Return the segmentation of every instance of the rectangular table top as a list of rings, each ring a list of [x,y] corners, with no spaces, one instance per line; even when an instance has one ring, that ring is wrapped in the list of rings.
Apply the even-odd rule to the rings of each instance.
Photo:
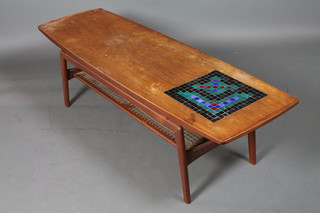
[[[102,9],[95,9],[60,18],[43,24],[38,27],[48,38],[65,52],[82,63],[103,78],[111,81],[120,88],[140,101],[147,104],[176,123],[193,131],[219,144],[227,143],[254,130],[282,114],[298,103],[297,99],[286,93],[220,60],[178,41],[130,20]]]

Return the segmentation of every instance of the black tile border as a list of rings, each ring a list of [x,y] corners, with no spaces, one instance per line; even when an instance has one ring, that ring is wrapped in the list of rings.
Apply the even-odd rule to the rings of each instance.
[[[164,92],[168,95],[196,112],[206,118],[213,122],[215,122],[255,102],[266,96],[266,94],[231,77],[216,70],[209,73],[190,81],[169,90]],[[225,109],[219,112],[214,114],[208,111],[204,108],[196,104],[177,93],[180,91],[196,92],[199,94],[209,99],[218,101],[229,96],[235,93],[251,93],[254,95],[247,99]],[[240,88],[233,91],[228,90],[222,93],[215,95],[208,92],[204,90],[195,90],[192,86],[199,83],[202,84],[208,83],[213,76],[221,77],[221,82],[230,85],[235,85]]]

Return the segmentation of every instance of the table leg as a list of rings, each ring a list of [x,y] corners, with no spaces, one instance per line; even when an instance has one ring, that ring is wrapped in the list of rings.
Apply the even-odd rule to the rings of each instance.
[[[70,106],[69,95],[68,77],[67,61],[66,60],[63,56],[64,55],[60,54],[60,62],[61,66],[62,82],[63,86],[64,100],[65,106],[68,107]]]
[[[256,138],[255,131],[253,131],[248,134],[248,142],[249,158],[249,162],[254,165],[256,164]]]
[[[184,198],[184,202],[188,204],[192,203],[191,202],[190,190],[189,183],[188,170],[187,165],[187,161],[185,148],[183,130],[181,126],[179,129],[179,131],[176,135],[177,141],[176,139],[177,145],[178,154],[179,162],[180,172],[182,184]]]

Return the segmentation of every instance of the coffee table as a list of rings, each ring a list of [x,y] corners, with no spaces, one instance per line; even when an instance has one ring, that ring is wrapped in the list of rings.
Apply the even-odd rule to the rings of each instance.
[[[164,139],[177,148],[184,199],[186,203],[191,203],[188,175],[188,165],[201,156],[219,145],[226,144],[244,135],[248,135],[249,159],[250,164],[256,164],[255,130],[279,116],[293,107],[299,102],[296,98],[262,81],[239,69],[174,39],[120,16],[99,8],[60,18],[40,25],[39,30],[61,49],[61,67],[65,106],[70,107],[68,81],[75,77]],[[73,64],[74,68],[68,68],[67,62]]]

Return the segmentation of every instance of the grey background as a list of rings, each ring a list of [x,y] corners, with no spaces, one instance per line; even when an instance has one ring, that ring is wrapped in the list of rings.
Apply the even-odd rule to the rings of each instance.
[[[320,116],[319,75],[320,59],[320,1],[302,0],[239,0],[212,1],[206,0],[190,1],[146,1],[140,0],[78,1],[72,0],[38,1],[1,0],[0,5],[0,188],[0,212],[18,213],[69,212],[298,212],[320,212],[319,124]],[[193,201],[190,206],[183,203],[176,151],[174,148],[75,80],[71,81],[71,96],[77,101],[69,108],[64,108],[60,78],[58,49],[36,29],[39,24],[63,16],[98,7],[106,9],[129,18],[177,39],[229,63],[299,98],[301,103],[286,114],[257,131],[257,150],[258,164],[252,167],[247,161],[246,137],[212,151],[189,166],[191,189]]]

